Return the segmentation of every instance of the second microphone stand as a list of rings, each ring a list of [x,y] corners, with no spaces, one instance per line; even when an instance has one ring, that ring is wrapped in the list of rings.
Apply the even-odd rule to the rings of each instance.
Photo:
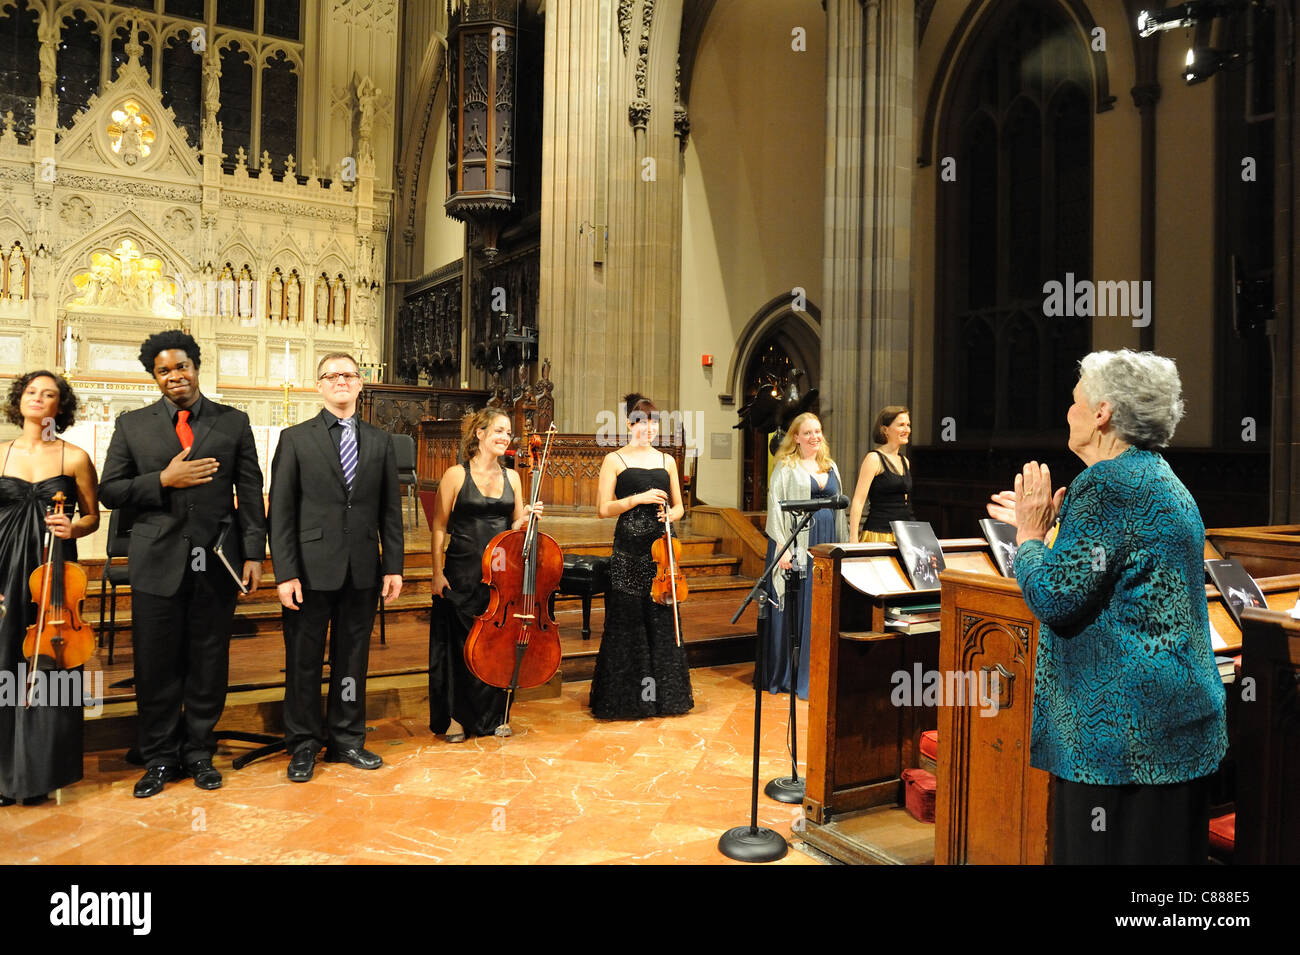
[[[803,586],[807,571],[804,561],[807,555],[801,553],[795,543],[791,548],[791,567],[784,571],[784,602],[782,628],[789,654],[790,678],[788,726],[788,750],[791,760],[791,775],[770,780],[764,788],[765,795],[778,802],[788,804],[802,804],[805,793],[805,781],[799,777],[797,769],[797,720],[796,705],[801,649],[801,622]],[[812,512],[805,512],[801,523],[795,533],[795,540],[812,518]]]

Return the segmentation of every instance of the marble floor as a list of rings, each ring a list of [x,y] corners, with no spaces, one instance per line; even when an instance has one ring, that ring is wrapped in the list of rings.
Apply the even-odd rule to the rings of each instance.
[[[586,709],[589,683],[565,684],[561,698],[520,704],[512,714],[513,739],[480,738],[455,746],[432,736],[419,718],[376,722],[366,744],[385,759],[385,766],[373,773],[318,761],[315,779],[303,785],[286,781],[287,758],[281,753],[236,772],[229,763],[242,749],[223,749],[214,762],[226,777],[223,789],[204,793],[184,779],[151,799],[135,799],[130,792],[141,771],[125,762],[123,751],[87,754],[84,779],[44,806],[0,808],[0,862],[81,864],[436,863],[471,864],[730,863],[715,847],[722,831],[749,822],[753,695],[750,663],[692,670],[696,707],[689,715],[632,722],[596,722]],[[788,696],[764,697],[760,781],[789,773],[785,742]],[[774,802],[759,794],[759,820],[797,845],[799,808]],[[779,864],[818,864],[810,855],[793,849]],[[798,705],[802,753],[808,706]]]

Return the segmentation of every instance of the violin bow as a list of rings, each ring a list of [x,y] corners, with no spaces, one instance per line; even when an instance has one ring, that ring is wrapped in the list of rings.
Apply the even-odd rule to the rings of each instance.
[[[47,524],[45,531],[45,559],[43,563],[45,570],[43,577],[41,598],[38,609],[38,617],[36,627],[36,637],[33,643],[33,652],[28,664],[28,684],[25,704],[30,707],[33,703],[37,665],[39,659],[40,637],[43,632],[51,595],[53,560],[53,536],[52,531]],[[47,506],[47,514],[51,514],[55,509],[51,506]]]
[[[671,523],[671,504],[667,503],[665,507],[665,531],[669,569],[670,593],[673,610],[676,646],[680,648],[682,644],[680,621],[678,603],[676,595],[676,568],[673,553]]]

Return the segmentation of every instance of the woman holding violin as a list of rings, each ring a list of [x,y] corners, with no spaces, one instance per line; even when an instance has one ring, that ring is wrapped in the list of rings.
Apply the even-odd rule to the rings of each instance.
[[[517,529],[527,523],[531,509],[525,502],[518,473],[502,467],[501,459],[510,446],[512,431],[509,417],[497,408],[486,408],[466,415],[462,422],[461,463],[447,468],[439,482],[431,529],[433,602],[431,612],[429,673],[430,727],[434,733],[445,733],[448,742],[462,742],[469,736],[491,735],[501,723],[505,712],[505,691],[479,681],[468,669],[464,655],[465,640],[477,617],[487,609],[490,589],[483,582],[483,553],[489,542],[501,531]]]
[[[591,686],[590,704],[594,717],[608,719],[631,719],[687,713],[694,704],[686,656],[671,598],[667,605],[652,600],[651,590],[658,571],[651,550],[665,535],[665,522],[681,520],[684,510],[675,460],[654,447],[658,428],[656,407],[650,400],[635,392],[624,399],[628,416],[628,440],[625,448],[608,453],[602,462],[598,488],[598,515],[603,518],[617,517],[610,568],[610,584],[605,597],[604,630]]]
[[[18,378],[10,387],[5,414],[10,422],[22,426],[21,436],[0,445],[0,588],[7,612],[0,620],[0,670],[14,689],[14,696],[0,704],[0,806],[21,800],[26,806],[43,802],[49,792],[82,779],[82,701],[29,699],[26,692],[31,661],[25,657],[23,644],[27,630],[38,622],[37,594],[31,593],[29,577],[45,560],[47,532],[59,540],[64,561],[75,560],[75,539],[93,533],[99,526],[96,469],[86,452],[54,436],[74,424],[77,400],[67,381],[49,371],[33,371]],[[52,514],[54,498],[61,493],[67,502],[64,513]],[[47,689],[62,681],[48,681]],[[50,666],[48,656],[39,665]],[[80,685],[79,680],[61,685]]]

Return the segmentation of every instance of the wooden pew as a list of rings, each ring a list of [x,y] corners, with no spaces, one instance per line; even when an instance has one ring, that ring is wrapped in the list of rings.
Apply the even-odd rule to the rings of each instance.
[[[947,570],[940,574],[942,597],[940,673],[976,673],[975,687],[997,700],[994,707],[984,698],[939,707],[938,789],[936,803],[935,864],[1047,864],[1050,860],[1049,810],[1051,798],[1051,776],[1028,765],[1033,699],[1034,664],[1040,625],[1028,608],[1014,579]]]
[[[1206,529],[1207,545],[1211,546],[1225,559],[1237,559],[1249,574],[1256,578],[1300,574],[1300,525],[1276,525],[1268,526]]]
[[[1242,684],[1234,691],[1239,732],[1236,742],[1237,786],[1234,864],[1300,864],[1300,650],[1300,621],[1277,611],[1250,608],[1243,612]],[[1254,693],[1254,700],[1242,698],[1249,691]]]
[[[898,807],[902,800],[901,772],[919,765],[920,733],[936,727],[935,707],[893,705],[894,674],[937,669],[939,632],[904,633],[885,628],[885,606],[906,606],[936,601],[938,590],[914,591],[909,585],[894,544],[823,544],[813,548],[813,592],[810,662],[809,716],[804,839],[842,861],[865,863],[929,862],[932,855],[932,826],[911,820],[901,809],[890,822],[864,818],[866,813]],[[940,542],[947,565],[997,575],[984,540],[966,539]],[[884,843],[889,837],[898,840],[892,847]],[[882,834],[877,823],[890,830]]]

